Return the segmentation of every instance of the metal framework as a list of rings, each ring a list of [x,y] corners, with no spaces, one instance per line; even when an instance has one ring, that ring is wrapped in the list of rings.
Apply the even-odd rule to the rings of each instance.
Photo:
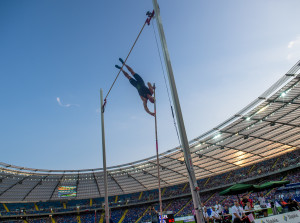
[[[205,178],[259,162],[298,149],[300,144],[300,76],[298,72],[300,67],[298,62],[278,81],[263,94],[239,112],[213,129],[189,142],[192,159],[197,179]],[[58,200],[57,189],[59,185],[77,185],[77,199],[99,197],[104,195],[104,177],[102,168],[74,170],[50,170],[21,167],[0,162],[0,201],[35,201]],[[108,192],[110,196],[133,193],[157,188],[157,172],[156,155],[145,159],[117,166],[108,167]],[[162,187],[170,186],[187,182],[187,173],[185,168],[182,150],[178,147],[160,154],[159,162]]]

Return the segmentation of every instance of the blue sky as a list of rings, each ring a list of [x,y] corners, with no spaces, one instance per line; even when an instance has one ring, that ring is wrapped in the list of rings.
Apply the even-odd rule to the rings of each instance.
[[[0,134],[1,162],[28,167],[54,169],[74,169],[102,167],[100,119],[99,108],[100,104],[99,93],[100,88],[107,92],[117,72],[114,66],[120,57],[125,58],[145,19],[145,12],[152,9],[152,0],[110,1],[49,0],[41,1],[1,0],[0,5]],[[160,0],[160,5],[162,18],[188,136],[191,139],[207,131],[237,112],[253,100],[269,87],[300,59],[299,0],[279,1],[266,0],[238,1]],[[121,74],[109,97],[105,117],[108,166],[117,165],[145,158],[155,154],[154,119],[144,112],[142,104],[136,91]],[[147,25],[127,63],[146,80],[157,84],[159,148],[161,152],[176,147],[178,143],[173,123],[152,27]]]

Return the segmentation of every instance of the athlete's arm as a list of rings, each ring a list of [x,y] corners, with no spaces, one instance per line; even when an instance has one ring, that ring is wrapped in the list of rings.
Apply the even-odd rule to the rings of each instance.
[[[142,99],[144,108],[147,113],[153,116],[156,114],[151,112],[150,111],[147,106],[147,99],[146,99],[142,97],[140,98]]]
[[[155,83],[153,87],[149,81],[147,84],[149,89],[151,93],[151,95],[153,95],[155,87]]]

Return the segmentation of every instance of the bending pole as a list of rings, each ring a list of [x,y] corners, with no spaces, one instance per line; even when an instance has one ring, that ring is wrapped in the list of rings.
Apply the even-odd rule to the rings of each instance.
[[[156,144],[156,148],[157,164],[158,181],[159,198],[160,210],[160,214],[161,218],[160,222],[163,223],[163,219],[162,206],[161,189],[160,182],[160,168],[159,159],[158,144],[157,127],[157,121],[156,104],[155,87],[155,83],[154,85],[154,105],[155,121],[155,132]]]
[[[162,46],[163,53],[170,86],[175,112],[179,130],[183,153],[184,153],[184,158],[189,178],[189,183],[190,185],[194,208],[196,216],[197,223],[205,223],[203,216],[201,205],[200,196],[198,192],[198,185],[196,179],[194,170],[188,141],[185,128],[182,114],[179,100],[172,68],[169,53],[167,47],[165,36],[160,16],[160,12],[157,0],[152,0],[154,8],[157,25]]]
[[[100,107],[101,115],[101,121],[102,139],[102,143],[103,161],[103,168],[104,180],[105,198],[105,215],[106,223],[109,223],[110,214],[109,213],[108,193],[107,180],[107,175],[106,162],[106,158],[105,141],[104,123],[104,118],[103,101],[103,91],[104,90],[100,89],[100,93],[101,109]]]

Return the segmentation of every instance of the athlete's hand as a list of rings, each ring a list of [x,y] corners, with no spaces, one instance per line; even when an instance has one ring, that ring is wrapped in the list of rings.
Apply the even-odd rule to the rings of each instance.
[[[155,117],[155,113],[150,112],[150,114],[154,117]]]

